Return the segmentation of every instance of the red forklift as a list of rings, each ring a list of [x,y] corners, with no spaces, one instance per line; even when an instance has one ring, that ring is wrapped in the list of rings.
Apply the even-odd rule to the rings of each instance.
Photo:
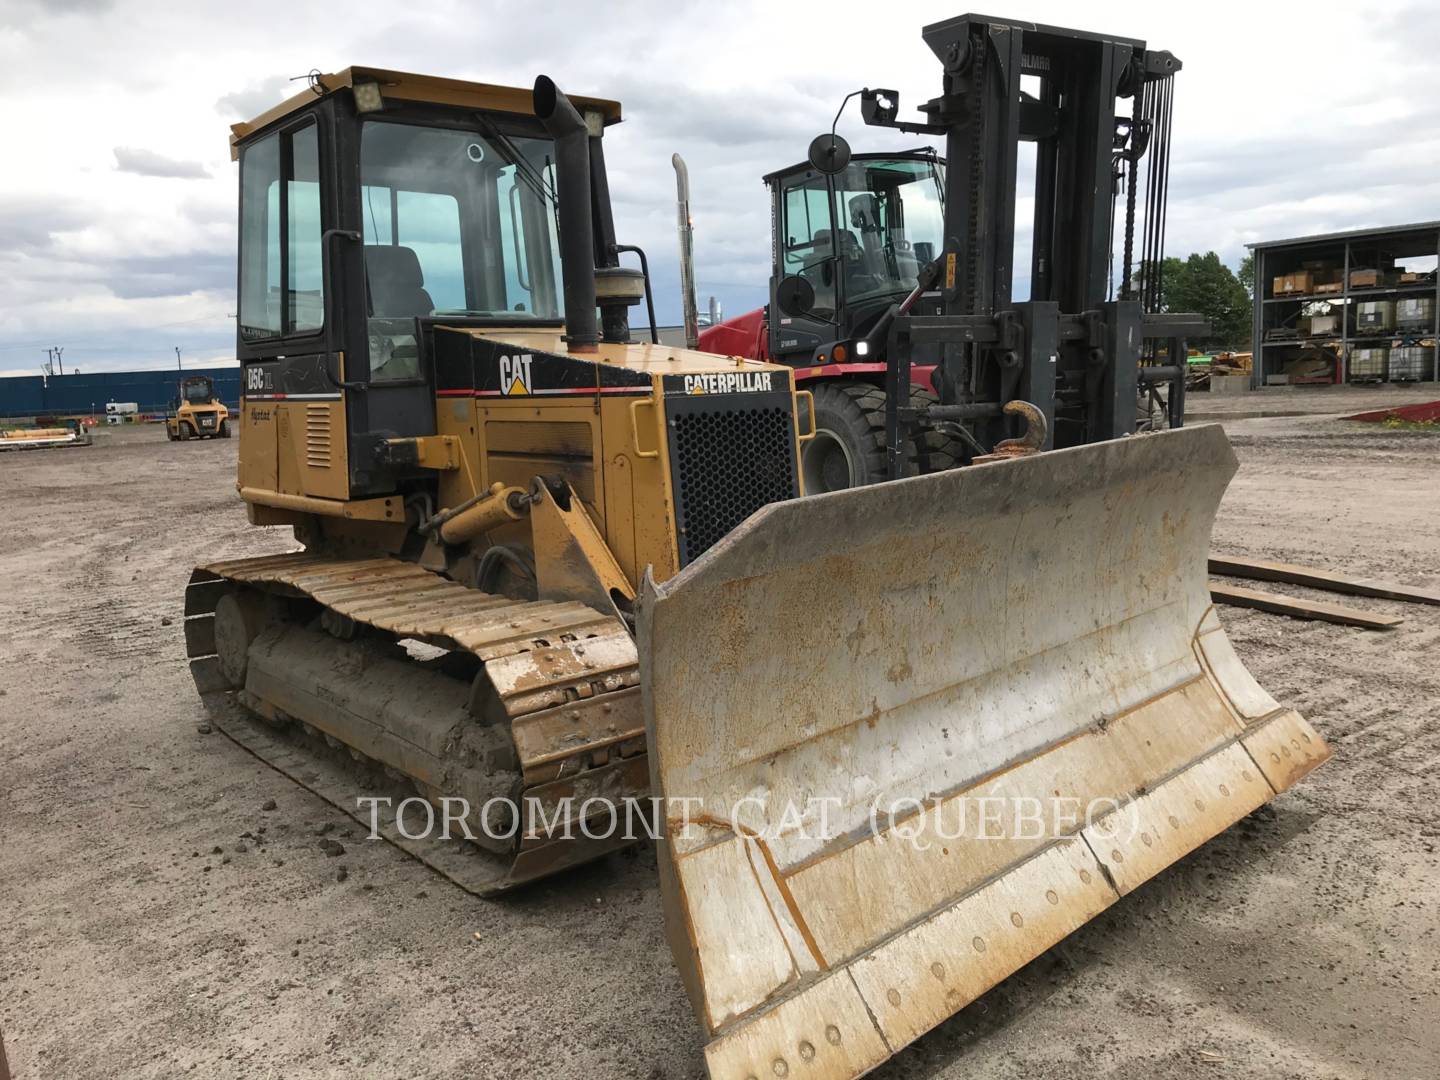
[[[764,176],[773,204],[771,304],[699,332],[701,350],[794,365],[796,383],[814,393],[817,435],[806,446],[802,460],[806,492],[817,493],[877,482],[886,478],[884,346],[868,337],[892,306],[914,289],[920,271],[934,260],[943,246],[944,160],[928,147],[895,154],[854,154],[840,172],[830,175],[808,161]],[[910,473],[921,474],[954,467],[967,457],[963,441],[935,427],[915,427],[905,440]],[[913,365],[910,406],[920,408],[939,403],[931,379],[934,363]],[[814,304],[787,312],[780,284],[797,276],[814,291]]]
[[[702,350],[786,362],[815,397],[817,436],[807,444],[802,462],[807,493],[821,492],[966,464],[1019,435],[1043,448],[1077,445],[1182,423],[1184,392],[1184,338],[1204,329],[1199,316],[1163,313],[1159,275],[1163,254],[1173,77],[1181,62],[1137,40],[967,15],[926,27],[925,39],[945,68],[941,95],[921,105],[917,121],[901,120],[894,90],[856,90],[864,123],[945,141],[945,150],[854,154],[833,128],[813,141],[806,161],[765,176],[773,215],[769,304],[700,333]],[[1018,146],[1035,143],[1034,220],[1028,301],[1011,298]]]

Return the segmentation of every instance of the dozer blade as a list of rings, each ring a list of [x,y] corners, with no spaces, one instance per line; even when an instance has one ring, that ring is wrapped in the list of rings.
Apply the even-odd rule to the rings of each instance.
[[[666,800],[660,859],[668,936],[706,1037],[708,1072],[717,1080],[769,1077],[846,1078],[864,1074],[1163,869],[1291,785],[1330,754],[1307,722],[1266,695],[1236,657],[1208,600],[1206,566],[1211,524],[1236,461],[1218,426],[1142,436],[768,506],[666,584],[647,583],[640,605],[639,646],[653,789]]]

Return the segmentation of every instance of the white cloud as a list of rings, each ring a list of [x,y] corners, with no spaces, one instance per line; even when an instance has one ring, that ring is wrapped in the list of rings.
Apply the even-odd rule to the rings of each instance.
[[[118,171],[134,173],[138,175],[167,178],[204,179],[211,175],[201,163],[173,159],[145,148],[117,147],[113,151]]]
[[[763,299],[769,268],[769,209],[761,175],[801,159],[810,138],[828,125],[843,95],[863,84],[898,88],[904,117],[938,91],[939,66],[919,36],[922,24],[951,12],[921,0],[777,3],[682,0],[560,0],[523,6],[508,0],[435,0],[422,6],[352,0],[337,20],[334,5],[293,0],[175,4],[158,0],[0,0],[0,137],[6,149],[0,194],[0,370],[32,370],[56,342],[83,369],[170,363],[177,343],[195,360],[233,355],[235,171],[228,154],[228,126],[292,94],[306,71],[364,64],[525,86],[543,71],[568,91],[619,97],[627,120],[606,137],[618,232],[650,254],[662,320],[678,316],[672,151],[684,154],[691,169],[700,303],[713,291],[733,314]],[[1179,55],[1168,246],[1172,255],[1214,249],[1234,265],[1246,241],[1315,231],[1440,218],[1440,142],[1433,135],[1437,110],[1419,89],[1440,45],[1440,11],[1418,6],[1379,15],[1351,2],[1272,5],[1218,1],[1201,8],[1133,1],[1011,0],[998,14],[1137,37]],[[912,146],[916,137],[862,127],[853,102],[839,126],[859,150]],[[1343,78],[1314,58],[1345,55]]]

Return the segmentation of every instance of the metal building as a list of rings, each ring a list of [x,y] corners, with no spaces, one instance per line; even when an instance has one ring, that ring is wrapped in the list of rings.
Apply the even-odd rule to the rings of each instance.
[[[1435,344],[1440,332],[1440,281],[1435,270],[1440,262],[1440,222],[1430,222],[1341,232],[1253,244],[1255,279],[1253,384],[1428,381],[1437,379]]]
[[[49,415],[104,415],[107,402],[135,402],[142,413],[162,412],[177,394],[177,383],[182,372],[172,369],[6,377],[0,379],[0,417],[31,417]],[[240,394],[240,367],[184,368],[183,376],[208,375],[214,380],[216,394],[228,405],[238,409]]]

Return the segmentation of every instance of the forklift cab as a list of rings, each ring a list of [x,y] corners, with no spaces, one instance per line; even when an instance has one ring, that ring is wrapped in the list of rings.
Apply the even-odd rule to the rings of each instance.
[[[183,404],[198,406],[210,404],[214,399],[213,381],[210,377],[201,375],[182,378],[178,385],[178,397],[173,401],[172,409],[177,412]]]
[[[856,154],[839,174],[828,176],[806,162],[767,176],[775,225],[770,290],[770,356],[795,365],[819,361],[833,343],[859,336],[894,303],[914,289],[919,271],[942,248],[944,160],[927,149],[897,154]],[[794,275],[804,279],[813,290],[815,301],[804,311],[785,311],[778,295],[783,280]]]
[[[240,240],[237,354],[242,365],[240,487],[293,499],[354,500],[394,494],[414,468],[388,459],[385,440],[433,435],[437,409],[430,349],[435,326],[559,327],[564,317],[559,255],[554,141],[534,114],[530,91],[355,67],[314,78],[310,87],[253,121],[233,127],[232,150],[240,165]],[[591,142],[620,115],[615,102],[575,98],[592,121]]]

